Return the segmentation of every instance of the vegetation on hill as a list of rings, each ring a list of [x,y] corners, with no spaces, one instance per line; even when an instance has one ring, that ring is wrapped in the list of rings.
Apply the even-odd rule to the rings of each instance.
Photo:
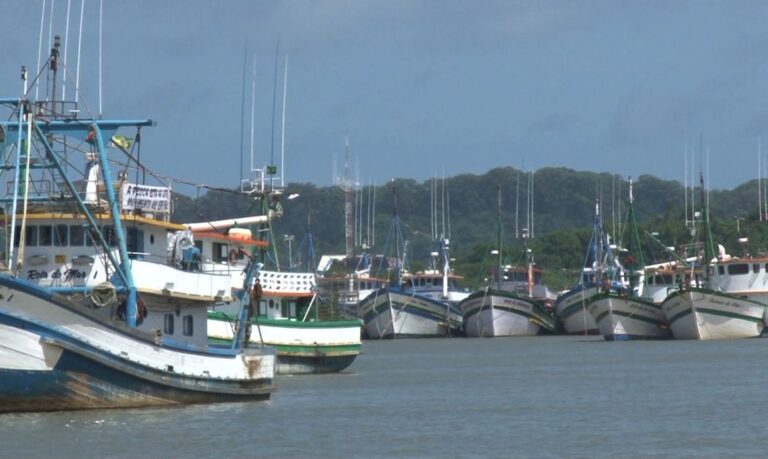
[[[546,281],[554,288],[565,288],[576,280],[583,263],[587,243],[591,234],[596,200],[601,202],[604,228],[620,240],[629,188],[628,179],[614,174],[577,171],[565,168],[541,168],[533,174],[533,221],[527,219],[529,174],[512,167],[492,169],[483,175],[461,174],[438,182],[397,179],[374,190],[367,186],[360,190],[361,201],[354,207],[361,210],[361,239],[369,239],[368,211],[374,207],[368,198],[375,195],[375,204],[373,252],[380,253],[386,244],[387,232],[395,210],[395,198],[404,236],[409,240],[408,255],[412,269],[424,269],[436,244],[432,241],[433,189],[437,191],[436,201],[438,229],[442,229],[443,185],[445,189],[445,228],[449,235],[454,270],[472,286],[480,286],[492,261],[489,253],[496,246],[497,190],[502,189],[503,245],[507,254],[513,254],[508,263],[522,263],[524,241],[533,252],[537,263],[546,270]],[[313,237],[316,260],[321,254],[344,254],[344,192],[335,186],[321,187],[308,183],[294,183],[287,186],[286,194],[299,194],[297,200],[283,200],[283,216],[274,223],[272,234],[284,268],[287,264],[287,245],[285,235],[293,235],[292,248],[294,254],[309,225]],[[700,211],[700,187],[685,194],[682,183],[641,174],[633,183],[634,204],[641,235],[652,233],[667,246],[679,246],[692,241],[684,218],[692,219],[691,200]],[[757,181],[749,181],[732,190],[712,190],[708,194],[714,237],[732,255],[764,253],[768,244],[768,222],[761,221],[758,211]],[[260,204],[252,198],[233,192],[211,190],[196,199],[176,194],[174,217],[175,221],[202,221],[252,215],[259,212]],[[665,261],[668,257],[661,245],[646,237],[647,246],[644,258],[648,263]],[[525,242],[522,236],[525,226],[530,226],[534,236]],[[749,241],[742,246],[738,240],[747,237]]]

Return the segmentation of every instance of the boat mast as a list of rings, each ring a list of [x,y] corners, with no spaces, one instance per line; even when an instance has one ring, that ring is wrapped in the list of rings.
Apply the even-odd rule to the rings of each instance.
[[[497,190],[497,271],[496,275],[497,285],[497,289],[501,290],[502,282],[502,263],[503,259],[502,250],[502,225],[501,202],[501,185],[498,185]]]

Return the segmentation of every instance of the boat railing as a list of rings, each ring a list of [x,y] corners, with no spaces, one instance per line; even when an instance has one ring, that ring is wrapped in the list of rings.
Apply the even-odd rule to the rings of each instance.
[[[78,118],[79,114],[78,105],[76,101],[55,100],[42,100],[34,102],[34,109],[36,116],[54,119],[60,119],[73,120]]]

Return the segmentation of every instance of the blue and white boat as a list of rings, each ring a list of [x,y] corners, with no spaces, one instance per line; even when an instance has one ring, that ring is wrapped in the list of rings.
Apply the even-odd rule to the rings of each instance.
[[[394,281],[387,286],[375,290],[359,302],[358,315],[364,322],[364,331],[369,339],[442,337],[462,334],[462,314],[457,302],[469,295],[469,292],[458,288],[455,284],[458,277],[451,272],[448,251],[448,239],[441,237],[441,250],[439,254],[443,262],[443,269],[441,273],[435,269],[425,272],[412,274],[407,271],[407,242],[403,237],[398,214],[396,208],[383,254],[387,254],[391,242],[394,253]],[[381,257],[382,262],[388,258]]]
[[[606,236],[601,230],[596,259],[601,261],[596,265],[597,283],[596,292],[586,299],[586,307],[600,330],[605,340],[666,339],[670,338],[671,334],[666,317],[659,304],[641,296],[644,282],[644,264],[634,211],[634,203],[632,191],[632,183],[630,179],[626,231],[627,248],[618,250],[623,255],[621,261],[614,255],[614,248],[609,244]]]
[[[248,327],[240,327],[231,347],[212,347],[207,344],[207,305],[214,301],[234,301],[246,306],[250,300],[244,291],[233,297],[228,277],[196,271],[178,255],[187,252],[184,227],[169,222],[171,188],[129,181],[131,170],[143,169],[129,149],[140,148],[139,129],[153,125],[151,120],[113,120],[80,118],[77,103],[56,100],[54,90],[50,100],[0,99],[11,112],[10,121],[0,122],[0,147],[4,160],[0,167],[14,173],[3,188],[8,240],[5,271],[0,274],[0,412],[41,411],[154,406],[267,399],[274,388],[275,350],[258,346],[244,346]],[[60,44],[58,37],[42,72],[56,86]],[[113,177],[110,170],[119,153],[126,155],[118,163],[126,167]],[[136,130],[133,140],[116,135],[119,128]],[[250,262],[247,277],[253,279],[258,265]],[[246,323],[248,307],[242,307],[239,323]]]

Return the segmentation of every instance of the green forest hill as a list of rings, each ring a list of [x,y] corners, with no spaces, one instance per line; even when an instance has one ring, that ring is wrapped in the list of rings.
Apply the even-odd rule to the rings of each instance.
[[[565,168],[541,168],[533,174],[533,237],[527,241],[538,265],[546,270],[545,280],[552,288],[563,289],[574,283],[583,264],[587,244],[593,228],[595,199],[602,201],[603,227],[620,241],[626,215],[629,183],[628,178],[613,174],[577,171]],[[446,229],[450,228],[452,266],[457,274],[465,276],[465,284],[474,287],[481,285],[493,260],[489,252],[496,247],[497,193],[500,186],[502,195],[503,247],[510,264],[522,263],[524,229],[527,225],[529,174],[512,167],[495,168],[482,175],[462,174],[445,179]],[[418,182],[411,179],[397,179],[375,188],[374,241],[372,253],[379,254],[384,250],[393,215],[395,195],[404,237],[408,240],[408,257],[413,271],[429,265],[429,253],[437,249],[431,238],[432,192],[436,188],[438,231],[443,227],[443,180]],[[336,186],[320,187],[307,183],[288,184],[285,194],[300,194],[297,199],[282,201],[284,212],[272,230],[283,269],[288,265],[288,250],[285,235],[293,235],[292,250],[294,259],[309,225],[313,236],[316,261],[322,254],[344,254],[344,192]],[[760,221],[758,210],[758,181],[753,179],[732,190],[711,190],[708,194],[714,238],[732,255],[738,256],[745,252],[755,255],[764,253],[768,247],[768,222]],[[665,246],[679,246],[693,241],[685,223],[685,196],[682,183],[642,175],[633,181],[634,205],[642,236],[650,233]],[[229,192],[211,190],[197,199],[176,195],[174,221],[214,220],[258,214],[260,207],[252,198]],[[669,260],[662,245],[644,236],[646,264]],[[368,236],[368,211],[373,208],[368,199],[374,192],[368,185],[358,191],[362,198],[361,231],[363,240]],[[700,210],[701,193],[698,187],[693,192],[696,210]],[[688,188],[688,218],[691,218],[691,192]],[[739,238],[749,238],[746,244],[739,244]]]

